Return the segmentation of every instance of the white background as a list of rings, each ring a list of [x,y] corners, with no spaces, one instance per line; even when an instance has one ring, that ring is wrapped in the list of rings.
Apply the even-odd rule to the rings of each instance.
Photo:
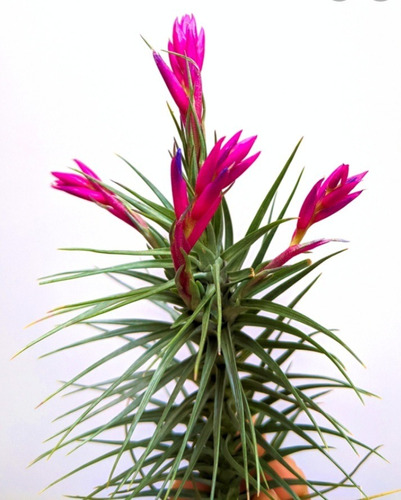
[[[63,0],[3,1],[1,5],[0,34],[1,296],[1,327],[0,498],[6,500],[31,500],[52,480],[80,463],[93,452],[82,450],[67,457],[62,453],[27,470],[25,465],[48,448],[40,443],[60,427],[49,422],[71,405],[59,397],[34,411],[35,406],[58,387],[57,380],[65,379],[103,352],[101,346],[38,360],[39,355],[81,334],[68,329],[10,362],[11,355],[48,329],[51,321],[24,330],[24,326],[58,305],[109,292],[111,283],[104,279],[39,287],[36,278],[59,271],[103,264],[103,260],[95,255],[58,252],[56,248],[70,246],[109,248],[143,248],[142,241],[130,228],[94,206],[50,189],[50,170],[66,170],[75,156],[90,165],[102,178],[122,181],[141,191],[144,187],[113,153],[127,157],[168,193],[168,153],[174,132],[165,104],[169,97],[140,33],[158,50],[165,48],[175,17],[193,12],[206,31],[207,44],[204,77],[209,143],[215,128],[219,135],[230,135],[243,128],[245,137],[257,133],[261,158],[233,188],[230,197],[239,236],[273,179],[301,135],[305,138],[289,178],[292,182],[304,165],[306,170],[292,216],[311,185],[341,163],[349,163],[353,174],[369,169],[362,196],[341,213],[315,226],[309,237],[337,237],[349,240],[349,251],[328,263],[317,286],[298,308],[330,327],[339,328],[343,339],[363,358],[366,370],[345,355],[350,374],[358,385],[379,394],[382,399],[368,399],[363,407],[353,395],[337,394],[327,398],[323,404],[348,426],[355,436],[371,445],[384,444],[382,451],[391,464],[372,458],[356,477],[369,495],[401,487],[400,382],[399,256],[401,143],[401,3],[397,0],[321,0],[205,1]],[[86,493],[98,482],[93,474],[74,476],[40,496],[44,500],[60,499],[63,493]],[[299,462],[310,478],[322,478],[326,464],[300,455]],[[287,227],[276,247],[277,252],[286,245],[292,229]],[[312,359],[299,359],[297,369],[309,369]],[[344,492],[331,495],[333,499],[357,498]],[[350,458],[345,449],[339,456],[347,465]],[[315,252],[314,259],[330,250],[324,247]],[[337,242],[331,250],[342,248]]]

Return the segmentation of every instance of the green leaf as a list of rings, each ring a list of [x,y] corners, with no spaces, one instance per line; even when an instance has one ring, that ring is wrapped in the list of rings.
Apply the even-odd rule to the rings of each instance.
[[[216,304],[217,327],[216,331],[217,337],[218,353],[221,354],[221,341],[222,319],[222,300],[220,286],[220,276],[221,262],[220,260],[216,260],[212,267],[212,272],[215,286]]]
[[[173,265],[171,259],[158,260],[138,261],[106,267],[107,268],[99,268],[64,272],[41,278],[41,284],[46,284],[91,276],[99,274],[116,273],[124,271],[129,271],[135,269],[173,269]],[[162,281],[167,282],[164,278]]]
[[[121,156],[117,154],[117,156],[123,160],[128,166],[134,170],[134,171],[148,186],[158,198],[161,202],[167,209],[172,211],[174,210],[172,205],[165,197],[155,185],[148,179],[137,169],[129,162],[124,158]]]
[[[247,235],[251,233],[258,229],[279,187],[303,139],[301,138],[278,176],[270,189],[257,212],[248,229]]]
[[[154,394],[162,376],[176,354],[189,339],[191,332],[187,332],[187,328],[181,328],[176,334],[173,339],[169,341],[169,343],[162,356],[160,356],[160,363],[152,377],[147,389],[142,398],[134,418],[127,434],[124,444],[121,448],[110,472],[110,479],[113,474],[122,455],[128,445],[138,423],[152,395]]]
[[[280,304],[274,303],[264,299],[260,299],[256,300],[252,299],[248,299],[243,301],[242,305],[246,308],[273,313],[301,323],[323,333],[346,349],[353,357],[363,365],[362,361],[358,357],[348,346],[331,331],[321,325],[303,314],[298,312],[293,309]]]
[[[292,219],[282,219],[284,220],[279,220],[262,227],[258,229],[253,232],[248,234],[242,239],[224,251],[221,255],[222,259],[228,261],[227,267],[232,270],[234,266],[240,266],[249,250],[250,246],[262,236],[275,227]]]
[[[246,431],[245,412],[242,388],[236,364],[234,347],[232,343],[231,334],[229,330],[224,330],[222,337],[222,353],[224,357],[227,375],[233,395],[234,400],[240,427],[239,432],[242,445],[242,453],[245,472],[248,471],[248,462]],[[239,477],[244,477],[246,484],[246,489],[249,490],[249,479],[248,474],[245,474]],[[259,486],[260,477],[258,472],[257,479],[257,485]]]
[[[302,439],[313,446],[313,447],[321,452],[336,468],[342,472],[353,485],[355,487],[363,494],[363,492],[360,488],[332,456],[328,453],[327,448],[321,446],[310,436],[305,431],[306,429],[318,432],[320,436],[327,433],[327,428],[313,424],[312,426],[306,426],[303,424],[296,424],[284,416],[281,412],[276,410],[272,407],[263,403],[253,400],[251,405],[257,412],[261,412],[271,416],[273,422],[279,422],[284,428],[292,431]],[[260,426],[260,433],[268,432],[267,430],[268,426]],[[338,435],[337,431],[331,431],[330,434]]]
[[[260,249],[258,253],[253,262],[252,267],[257,267],[263,260],[265,255],[276,232],[278,228],[275,229],[268,233],[264,238]],[[278,216],[278,220],[284,218],[288,207],[293,198],[294,195],[297,189],[303,173],[303,170],[302,170],[290,195]]]
[[[171,257],[171,252],[170,247],[160,248],[148,250],[141,250],[137,251],[133,250],[112,250],[96,249],[80,247],[73,247],[71,248],[61,248],[58,250],[69,251],[77,251],[97,253],[104,254],[124,255],[147,256],[166,256]]]
[[[280,385],[289,391],[297,401],[300,407],[306,414],[315,427],[321,438],[324,445],[327,446],[323,435],[320,431],[320,429],[313,416],[304,402],[281,368],[272,357],[267,354],[257,342],[247,335],[241,332],[235,332],[235,339],[237,344],[252,352],[264,362],[276,375],[280,381]]]
[[[19,355],[27,349],[40,342],[61,330],[73,325],[77,324],[110,311],[114,310],[123,306],[152,296],[162,291],[173,288],[175,285],[174,280],[171,280],[158,286],[145,287],[125,294],[118,294],[98,299],[94,299],[57,308],[51,311],[51,314],[46,319],[56,315],[82,308],[89,307],[89,309],[67,321],[57,326],[28,344],[14,355]]]
[[[264,300],[268,300],[272,301],[295,285],[299,281],[327,260],[345,251],[344,249],[326,256],[312,264],[307,268],[292,278],[278,286],[263,297]]]
[[[214,367],[214,363],[217,356],[217,347],[213,342],[208,342],[207,351],[205,358],[205,362],[203,366],[200,382],[190,419],[187,425],[187,429],[183,438],[181,447],[175,458],[173,465],[162,487],[163,489],[165,487],[168,479],[174,480],[184,452],[194,425],[200,416],[202,410],[210,395],[211,388],[210,385],[210,376]],[[210,420],[210,433],[212,430],[212,420]],[[191,471],[189,465],[187,470]],[[168,492],[165,497],[166,499],[168,496]]]
[[[220,455],[221,439],[221,430],[223,409],[225,397],[226,377],[225,372],[222,370],[217,368],[216,373],[216,379],[214,403],[213,422],[213,442],[214,446],[213,453],[213,472],[211,489],[210,500],[214,500],[216,486],[217,480]]]
[[[227,202],[225,197],[223,197],[222,203],[222,207],[224,219],[224,223],[225,239],[224,248],[226,249],[230,248],[233,244],[233,227],[229,209]]]
[[[204,348],[206,341],[208,333],[210,318],[211,309],[212,303],[210,300],[202,316],[202,326],[201,337],[200,341],[197,355],[194,370],[194,380],[197,381],[198,377],[200,363],[203,355]]]

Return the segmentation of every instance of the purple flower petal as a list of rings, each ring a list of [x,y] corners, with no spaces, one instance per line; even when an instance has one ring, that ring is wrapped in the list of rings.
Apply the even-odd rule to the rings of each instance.
[[[171,162],[171,181],[172,185],[173,201],[175,212],[176,218],[179,219],[184,212],[188,207],[189,203],[188,198],[186,183],[183,177],[182,172],[182,154],[180,149],[178,149],[176,154],[173,158]]]

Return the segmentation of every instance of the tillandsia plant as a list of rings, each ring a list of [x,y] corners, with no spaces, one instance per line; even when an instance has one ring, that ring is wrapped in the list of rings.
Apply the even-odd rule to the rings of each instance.
[[[378,452],[351,436],[344,426],[322,408],[317,400],[330,390],[349,389],[361,398],[369,393],[353,385],[340,358],[327,348],[327,340],[358,358],[337,334],[298,311],[298,303],[316,282],[313,272],[339,250],[316,261],[293,259],[333,240],[325,238],[305,242],[310,226],[333,215],[362,194],[358,187],[366,172],[350,176],[348,165],[343,164],[313,186],[300,209],[287,218],[287,211],[300,181],[288,191],[284,205],[277,210],[273,203],[299,146],[299,142],[255,213],[244,236],[235,242],[231,217],[225,194],[260,155],[255,149],[256,136],[243,138],[241,130],[232,136],[216,137],[211,148],[206,147],[203,85],[201,75],[205,50],[204,30],[198,30],[194,17],[187,15],[174,23],[172,38],[167,47],[169,63],[160,54],[152,52],[157,66],[178,109],[178,116],[169,108],[179,136],[173,143],[170,160],[172,197],[163,193],[133,166],[126,162],[151,190],[150,199],[125,186],[107,186],[92,170],[76,159],[79,169],[72,173],[54,172],[56,189],[96,203],[140,233],[145,239],[143,250],[113,250],[72,249],[129,256],[129,262],[113,266],[65,273],[43,279],[44,284],[102,274],[114,276],[123,287],[122,292],[54,309],[49,316],[72,313],[72,317],[39,338],[32,345],[71,325],[82,324],[92,327],[94,333],[59,350],[90,346],[113,338],[122,344],[72,378],[47,399],[71,388],[87,395],[87,400],[66,414],[75,418],[54,436],[54,446],[36,460],[49,456],[66,446],[101,443],[105,451],[66,476],[106,461],[111,464],[109,475],[88,494],[71,498],[100,499],[109,498],[130,500],[135,498],[241,500],[324,498],[336,488],[355,488],[359,496],[364,495],[353,475],[365,458]],[[322,357],[339,372],[337,377],[293,372],[288,361],[299,352]],[[339,471],[337,481],[314,477],[313,471],[302,472],[294,460],[298,453],[316,453]],[[105,314],[146,299],[160,308],[161,318],[109,318]],[[352,472],[347,472],[331,453],[331,442],[341,440],[364,456]],[[128,354],[131,362],[113,378],[85,384],[85,376]],[[282,224],[295,226],[292,238],[278,255],[271,254],[270,246]],[[292,293],[288,306],[281,302]]]

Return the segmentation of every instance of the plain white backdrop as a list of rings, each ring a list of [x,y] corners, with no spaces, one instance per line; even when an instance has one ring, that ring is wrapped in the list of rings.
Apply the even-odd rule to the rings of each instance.
[[[355,437],[373,446],[383,444],[382,452],[390,463],[372,457],[356,476],[369,495],[401,487],[400,428],[400,279],[399,255],[401,163],[401,3],[397,0],[265,0],[235,1],[155,0],[151,2],[80,0],[2,1],[0,21],[0,135],[1,325],[0,498],[6,500],[31,500],[50,482],[94,454],[85,448],[68,456],[61,453],[26,470],[27,464],[48,448],[41,442],[61,428],[50,421],[70,406],[68,400],[57,398],[35,410],[36,406],[63,381],[103,353],[101,346],[38,360],[40,355],[70,339],[80,338],[81,330],[71,329],[9,361],[12,355],[55,323],[40,323],[24,331],[24,327],[53,307],[109,292],[115,285],[104,279],[72,281],[59,285],[38,286],[36,278],[56,272],[104,264],[100,256],[56,251],[61,247],[133,248],[144,244],[130,228],[94,206],[50,189],[50,170],[66,170],[75,156],[90,165],[104,180],[118,180],[142,191],[144,187],[114,153],[128,157],[168,194],[168,151],[175,131],[165,103],[170,99],[141,34],[158,50],[165,49],[175,17],[192,12],[206,31],[206,59],[203,73],[209,144],[214,130],[220,135],[231,135],[241,128],[246,136],[257,134],[262,156],[233,188],[229,198],[239,235],[301,135],[305,137],[289,178],[293,182],[302,167],[306,167],[299,196],[294,202],[292,216],[312,184],[345,161],[355,174],[368,169],[362,196],[342,212],[312,228],[311,238],[323,237],[348,239],[348,251],[328,263],[317,286],[298,308],[329,327],[338,328],[343,338],[364,359],[366,370],[345,355],[349,371],[356,384],[380,395],[382,399],[368,399],[363,407],[353,395],[335,394],[323,402],[352,432]],[[87,493],[98,481],[93,473],[74,476],[41,495],[42,500],[60,499],[64,493]],[[302,456],[298,460],[310,478],[322,478],[326,464]],[[333,500],[357,499],[344,493],[332,493]],[[310,368],[311,359],[298,359],[299,370]],[[340,460],[352,464],[352,454],[340,450]],[[284,246],[292,228],[280,232]],[[325,254],[327,247],[316,251],[314,258]],[[343,248],[334,243],[331,250]]]

